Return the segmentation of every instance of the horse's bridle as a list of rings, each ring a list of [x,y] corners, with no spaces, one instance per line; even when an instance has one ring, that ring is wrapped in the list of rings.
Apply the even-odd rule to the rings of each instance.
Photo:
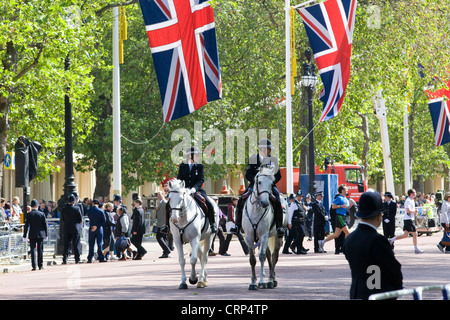
[[[170,207],[171,211],[175,210],[176,211],[181,211],[179,216],[180,218],[184,216],[186,214],[186,210],[183,211],[183,205],[185,201],[184,193],[183,193],[181,204],[181,206],[179,207],[174,208]],[[176,193],[180,194],[180,192],[178,191],[169,191],[169,193]]]

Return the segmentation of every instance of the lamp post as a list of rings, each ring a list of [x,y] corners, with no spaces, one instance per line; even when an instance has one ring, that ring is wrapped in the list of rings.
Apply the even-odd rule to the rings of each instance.
[[[308,162],[309,170],[309,183],[308,192],[313,196],[316,190],[315,177],[315,156],[314,152],[313,113],[313,105],[314,93],[315,89],[318,79],[315,73],[315,68],[311,60],[311,53],[309,50],[305,50],[305,55],[308,61],[303,64],[303,74],[301,78],[303,86],[304,86],[307,92],[308,119],[309,126],[309,158]]]
[[[65,140],[65,180],[63,194],[58,201],[58,209],[60,213],[63,207],[67,204],[68,196],[75,192],[76,188],[73,166],[73,150],[72,117],[72,105],[70,101],[69,92],[70,88],[67,86],[64,98],[65,116],[65,132],[64,136]],[[72,6],[66,9],[67,15],[65,19],[69,27],[73,28],[78,26],[76,13],[80,14],[76,6]],[[59,233],[59,240],[57,243],[55,254],[59,255],[63,254],[63,247],[64,239],[63,226],[64,222],[60,220]],[[70,70],[70,56],[68,52],[64,62],[64,69],[66,73]]]

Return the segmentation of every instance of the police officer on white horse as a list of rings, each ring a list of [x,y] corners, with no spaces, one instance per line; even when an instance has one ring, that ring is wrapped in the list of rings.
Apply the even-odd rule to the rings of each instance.
[[[272,147],[272,142],[268,139],[261,139],[258,144],[259,153],[251,156],[249,159],[245,176],[250,183],[249,185],[243,194],[239,199],[237,206],[235,221],[236,221],[236,228],[232,228],[230,232],[238,233],[241,227],[242,221],[242,214],[245,202],[248,196],[253,190],[255,177],[259,172],[261,165],[274,165],[277,169],[277,170],[274,176],[275,179],[272,188],[272,193],[275,199],[273,205],[278,238],[279,237],[283,237],[285,231],[282,226],[283,218],[283,214],[280,199],[280,194],[276,184],[281,178],[281,174],[280,172],[277,158],[271,155]]]
[[[215,221],[215,215],[214,208],[202,186],[204,182],[204,168],[202,164],[198,162],[200,155],[199,149],[196,147],[191,147],[186,150],[187,163],[180,163],[177,179],[181,180],[185,182],[185,188],[190,190],[192,196],[198,201],[199,196],[195,197],[195,193],[199,193],[204,198],[207,209],[207,216],[210,223],[211,231],[216,234],[217,228]],[[168,232],[169,226],[170,207],[169,202],[166,205],[166,224],[161,228],[161,232],[165,233]]]

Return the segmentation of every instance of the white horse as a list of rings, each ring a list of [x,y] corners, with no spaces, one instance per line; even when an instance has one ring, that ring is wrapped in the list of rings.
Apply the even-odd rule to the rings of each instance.
[[[181,283],[178,289],[187,289],[185,267],[185,259],[183,249],[183,244],[190,243],[192,251],[190,261],[192,267],[189,282],[192,284],[197,284],[197,288],[203,288],[207,286],[207,278],[206,265],[208,257],[208,253],[215,235],[211,231],[210,224],[208,219],[190,194],[190,190],[186,189],[184,181],[176,180],[169,181],[169,203],[171,208],[170,229],[173,236],[173,240],[178,252],[179,262],[181,269]],[[201,265],[201,270],[198,278],[195,269],[198,257],[199,257]],[[215,213],[216,226],[218,224],[218,206],[212,201]]]
[[[274,181],[274,167],[270,166],[261,167],[260,171],[256,176],[253,191],[246,202],[243,211],[242,227],[245,233],[245,240],[249,248],[250,258],[250,262],[252,270],[252,276],[249,290],[256,290],[259,288],[274,288],[278,285],[275,276],[275,266],[278,260],[279,251],[282,245],[283,240],[277,236],[274,213],[273,208],[270,202],[270,198]],[[259,240],[260,242],[259,258],[261,266],[259,285],[256,284],[257,279],[255,269],[256,264],[255,249],[255,243]],[[286,230],[287,224],[287,203],[281,195],[280,198],[281,204],[284,209],[283,220],[283,226]],[[264,264],[267,257],[270,272],[268,284],[264,283]]]

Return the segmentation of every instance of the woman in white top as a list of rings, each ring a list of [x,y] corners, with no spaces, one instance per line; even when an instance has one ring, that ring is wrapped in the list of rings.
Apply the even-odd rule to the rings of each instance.
[[[444,228],[444,232],[446,232],[450,231],[449,229],[450,223],[450,203],[448,200],[450,196],[450,192],[446,192],[443,199],[444,200],[440,210],[440,222],[443,228]],[[439,242],[437,246],[441,252],[446,253],[450,253],[450,247],[448,246],[443,246],[442,241],[440,242]]]
[[[410,233],[413,237],[413,243],[416,254],[420,254],[424,252],[418,248],[417,243],[417,233],[416,228],[414,223],[415,215],[419,210],[415,207],[415,201],[416,193],[415,189],[408,189],[408,197],[405,202],[404,206],[405,210],[404,219],[404,225],[403,229],[404,231],[403,235],[389,239],[392,245],[396,240],[407,238]]]

